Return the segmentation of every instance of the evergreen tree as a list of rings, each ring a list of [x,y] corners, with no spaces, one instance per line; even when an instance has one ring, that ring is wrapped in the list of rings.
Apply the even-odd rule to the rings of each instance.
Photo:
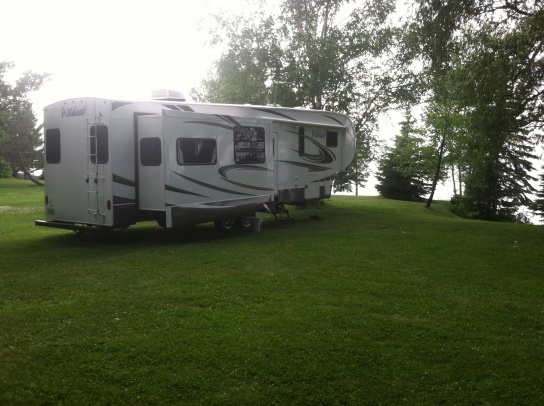
[[[415,121],[408,113],[406,119],[401,124],[401,134],[396,137],[394,145],[379,162],[377,178],[379,182],[376,187],[381,196],[388,198],[400,200],[419,201],[423,201],[423,197],[429,193],[429,181],[432,171],[432,163],[431,156],[432,150],[425,146],[422,138],[416,134],[419,132],[413,127]]]
[[[541,222],[544,222],[544,172],[540,176],[540,182],[539,189],[536,193],[537,198],[534,201],[530,206],[531,211],[535,214],[541,217]],[[541,168],[544,170],[544,166]]]
[[[535,180],[530,174],[534,169],[531,161],[537,158],[533,152],[534,146],[530,136],[534,127],[542,117],[542,106],[534,105],[533,97],[538,81],[536,77],[544,65],[526,70],[519,67],[517,62],[529,57],[532,49],[523,29],[501,33],[493,27],[483,28],[471,38],[473,50],[467,57],[463,68],[464,80],[463,101],[469,108],[467,115],[470,136],[467,149],[469,168],[465,181],[465,198],[472,217],[485,220],[502,221],[517,221],[516,213],[520,207],[529,205],[531,201],[529,196],[534,190],[530,180]]]
[[[534,169],[530,160],[536,158],[532,153],[532,147],[527,145],[527,139],[523,136],[510,136],[508,141],[498,146],[497,151],[486,147],[486,153],[480,155],[480,159],[471,162],[471,170],[466,179],[465,193],[464,200],[471,217],[484,220],[516,222],[518,218],[517,213],[520,207],[531,205],[529,194],[534,191],[531,181],[536,179],[528,174]]]

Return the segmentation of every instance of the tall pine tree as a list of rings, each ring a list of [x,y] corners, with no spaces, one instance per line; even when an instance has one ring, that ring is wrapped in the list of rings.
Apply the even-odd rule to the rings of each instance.
[[[379,182],[376,187],[381,196],[393,199],[415,201],[423,201],[423,197],[429,193],[429,180],[433,171],[432,150],[424,145],[424,140],[418,135],[418,131],[414,126],[415,122],[410,114],[406,113],[405,119],[401,124],[400,134],[395,138],[394,145],[378,163],[378,172],[376,176]]]
[[[539,189],[536,193],[537,198],[534,201],[530,206],[531,211],[537,216],[541,217],[541,222],[544,222],[544,165],[542,168],[543,172],[540,176],[540,180]]]

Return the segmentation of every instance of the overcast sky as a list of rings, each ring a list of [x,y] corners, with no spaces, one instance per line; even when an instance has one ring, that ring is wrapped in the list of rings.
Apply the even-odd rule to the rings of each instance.
[[[163,87],[176,88],[187,92],[205,77],[218,53],[204,46],[203,38],[206,33],[198,30],[200,20],[206,21],[210,10],[235,8],[242,0],[98,0],[88,1],[66,0],[1,0],[2,22],[0,26],[0,61],[11,60],[17,65],[8,78],[14,79],[27,70],[52,73],[52,79],[38,92],[32,96],[36,111],[41,111],[45,105],[67,98],[89,96],[129,99],[148,98],[152,89]]]

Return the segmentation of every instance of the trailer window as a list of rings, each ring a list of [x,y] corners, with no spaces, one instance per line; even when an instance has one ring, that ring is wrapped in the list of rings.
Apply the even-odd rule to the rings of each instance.
[[[162,162],[162,153],[161,142],[160,138],[156,137],[151,137],[149,138],[142,138],[140,141],[140,162],[142,166],[160,166]]]
[[[300,127],[299,129],[298,144],[298,148],[299,156],[304,156],[305,150],[305,143],[304,134],[305,132],[303,127]]]
[[[235,163],[240,164],[261,163],[265,163],[265,132],[264,128],[260,127],[236,126],[234,129],[234,147]]]
[[[217,147],[215,139],[203,138],[179,138],[176,143],[177,161],[179,165],[195,165],[193,164],[207,165],[216,164],[217,160]]]
[[[338,133],[334,131],[327,131],[326,134],[326,146],[329,147],[337,147],[338,145]]]
[[[47,129],[45,135],[45,148],[46,162],[50,164],[56,164],[60,163],[61,158],[60,135],[60,129]]]
[[[104,164],[108,162],[109,158],[108,143],[108,127],[104,125],[99,125],[97,126],[92,126],[90,132],[90,158],[92,163]]]

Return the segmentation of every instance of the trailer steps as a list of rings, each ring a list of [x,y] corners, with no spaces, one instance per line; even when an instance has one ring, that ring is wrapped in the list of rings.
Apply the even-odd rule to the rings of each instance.
[[[289,215],[289,211],[285,207],[283,203],[279,202],[272,202],[270,203],[264,203],[263,206],[265,210],[265,213],[270,214],[274,216],[276,221],[281,221],[292,220]]]

